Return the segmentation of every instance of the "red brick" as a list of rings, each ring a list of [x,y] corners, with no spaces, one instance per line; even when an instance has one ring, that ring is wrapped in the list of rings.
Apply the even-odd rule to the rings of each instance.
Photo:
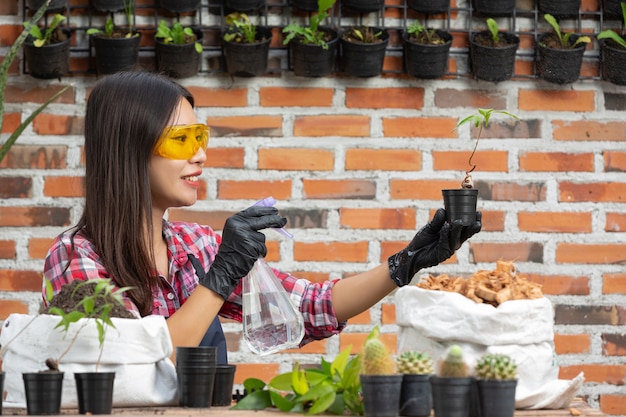
[[[508,151],[478,151],[471,157],[471,165],[469,162],[473,151],[433,151],[432,153],[434,170],[454,170],[459,171],[470,170],[474,164],[477,170],[487,172],[508,172]]]
[[[68,208],[56,207],[11,207],[0,207],[0,226],[30,227],[41,226],[70,226],[70,212]]]
[[[505,214],[504,211],[500,211],[486,210],[481,209],[479,204],[477,208],[482,214],[482,226],[481,231],[504,231]]]
[[[21,168],[34,169],[65,169],[67,166],[66,162],[67,150],[67,146],[48,146],[26,145],[13,145],[8,153],[0,164],[0,168],[8,168],[17,169]]]
[[[46,177],[44,180],[44,195],[50,197],[84,197],[84,177],[60,177]]]
[[[602,275],[602,294],[622,294],[626,295],[626,273],[606,273]]]
[[[521,111],[547,111],[554,112],[558,111],[579,112],[591,112],[595,110],[595,91],[559,90],[534,90],[520,89],[518,93],[518,109]]]
[[[297,116],[294,122],[294,136],[308,136],[317,137],[332,136],[355,137],[366,137],[370,136],[370,117],[361,115],[349,115],[339,114],[336,115]]]
[[[351,346],[351,354],[356,354],[360,352],[368,335],[367,333],[342,333],[339,335],[340,351],[342,351],[350,346]],[[380,338],[387,348],[390,354],[396,354],[397,339],[397,335],[394,333],[381,333]]]
[[[384,303],[381,307],[382,308],[381,317],[381,322],[383,325],[386,324],[395,324],[397,323],[396,318],[396,313],[395,304],[388,304]]]
[[[443,199],[441,189],[458,188],[460,184],[460,181],[444,180],[413,180],[391,179],[389,182],[390,195],[392,199],[442,200]]]
[[[457,118],[431,117],[396,117],[394,118],[386,117],[382,119],[383,127],[384,137],[410,137],[433,138],[456,138],[457,136],[455,129],[457,122]]]
[[[266,382],[267,382],[280,373],[279,363],[264,363],[260,364],[250,363],[234,363],[236,366],[236,370],[234,380],[234,384],[243,384],[244,381],[249,378],[259,378]]]
[[[383,109],[395,108],[408,109],[422,109],[424,104],[424,88],[406,87],[408,88],[346,88],[346,108],[360,108]]]
[[[560,190],[559,195],[559,201],[564,202],[622,202],[626,201],[626,183],[612,182],[581,183],[565,182],[560,182],[558,185]]]
[[[323,339],[323,340],[314,341],[307,344],[301,347],[293,349],[287,349],[281,352],[287,354],[310,354],[323,355],[327,352],[326,348],[327,344],[327,340]]]
[[[474,262],[478,263],[485,262],[495,262],[499,260],[509,261],[543,263],[543,244],[532,242],[508,243],[482,243],[472,242],[470,245],[470,252]]]
[[[53,238],[30,238],[28,245],[28,254],[31,259],[44,259],[54,240]]]
[[[307,261],[340,262],[364,262],[367,260],[368,246],[368,242],[364,241],[358,242],[294,242],[294,260],[303,262]]]
[[[522,274],[530,281],[542,285],[542,293],[550,295],[590,295],[590,278],[587,276],[552,275],[535,274]]]
[[[507,107],[506,92],[495,90],[476,90],[445,88],[437,88],[434,93],[435,106],[439,108],[457,108],[461,107],[474,108],[494,108],[498,109]]]
[[[607,172],[626,172],[626,152],[616,151],[606,151],[603,153],[604,163],[604,170]]]
[[[10,113],[5,111],[3,120],[1,133],[11,133],[17,129],[21,122],[21,113]]]
[[[279,200],[290,199],[292,183],[288,180],[278,181],[253,181],[219,180],[217,186],[217,197],[224,200],[239,199],[259,199],[264,198],[270,195]]]
[[[45,113],[40,113],[33,121],[33,130],[40,135],[82,135],[83,131],[84,121],[82,117],[69,116],[63,115],[56,115]]]
[[[371,324],[371,319],[370,310],[367,310],[353,317],[348,320],[348,325],[361,324]]]
[[[283,136],[282,127],[282,116],[267,115],[269,116],[236,116],[210,117],[207,122],[211,129],[211,137],[230,136],[266,136],[270,137]]]
[[[0,291],[6,291],[19,292],[24,291],[41,292],[42,284],[42,277],[40,271],[26,270],[18,270],[0,269]]]
[[[12,25],[4,24],[0,26],[0,45],[12,45],[18,37],[23,30],[23,26],[19,25]]]
[[[626,262],[626,244],[588,244],[558,243],[556,250],[556,262],[565,264],[569,263],[578,264],[620,264]]]
[[[520,231],[539,232],[579,233],[590,233],[592,230],[592,223],[591,213],[581,212],[518,212],[518,223]]]
[[[274,87],[261,87],[259,93],[261,106],[268,107],[293,107],[297,106],[308,107],[330,107],[333,103],[334,90],[330,88],[296,88]]]
[[[574,354],[590,354],[591,340],[589,335],[585,334],[555,334],[554,338],[555,350],[558,355]]]
[[[207,158],[204,165],[205,167],[220,168],[227,168],[240,169],[244,168],[244,148],[215,148],[210,145],[206,152]]]
[[[612,385],[622,385],[624,380],[626,377],[626,364],[618,364],[614,365],[606,364],[584,364],[582,365],[560,366],[559,379],[572,379],[581,372],[584,372],[586,383],[604,383]]]
[[[0,240],[0,259],[14,259],[16,256],[16,245],[15,241],[11,240]]]
[[[24,103],[29,102],[42,104],[48,100],[55,94],[64,88],[64,85],[56,84],[41,84],[44,86],[42,87],[33,86],[33,84],[15,84],[17,85],[8,84],[5,91],[5,101],[7,102]],[[75,90],[71,87],[53,102],[55,103],[68,104],[75,104]]]
[[[200,107],[244,107],[248,105],[248,88],[229,88],[225,89],[219,88],[210,88],[189,86],[188,90],[193,94],[194,98],[195,106]]]
[[[605,356],[621,356],[626,357],[626,335],[621,333],[602,333],[602,354]]]
[[[330,150],[302,148],[261,148],[258,152],[258,168],[270,170],[305,170],[328,171],[332,170],[334,166],[334,153]]]
[[[557,120],[552,122],[553,126],[553,136],[555,140],[571,140],[588,142],[591,141],[622,141],[626,140],[626,122],[599,122],[586,120],[580,121],[561,121]]]
[[[574,154],[559,152],[525,152],[519,156],[519,165],[521,171],[551,172],[594,172],[594,155],[590,153]]]
[[[415,209],[395,209],[341,208],[339,212],[340,216],[340,225],[345,228],[360,229],[415,229]]]
[[[345,159],[345,170],[370,170],[419,171],[422,169],[422,163],[421,152],[417,150],[399,149],[375,149],[354,148],[346,150]]]
[[[4,320],[11,314],[17,313],[18,314],[28,314],[28,305],[22,301],[16,300],[0,300],[0,320]]]
[[[328,180],[306,179],[302,179],[303,194],[306,198],[313,199],[373,199],[376,194],[376,182],[369,180]]]
[[[614,394],[601,394],[599,398],[600,407],[600,411],[608,415],[626,415],[626,395]]]
[[[626,213],[607,212],[606,215],[605,231],[610,232],[621,232],[626,231]]]

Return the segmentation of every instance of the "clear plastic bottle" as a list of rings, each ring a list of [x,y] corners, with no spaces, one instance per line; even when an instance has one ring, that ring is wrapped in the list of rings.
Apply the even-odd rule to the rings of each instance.
[[[245,342],[254,353],[261,355],[265,355],[292,348],[297,348],[304,336],[304,322],[301,313],[294,305],[279,280],[263,258],[259,258],[255,263],[249,274],[243,278],[242,287],[243,333]]]

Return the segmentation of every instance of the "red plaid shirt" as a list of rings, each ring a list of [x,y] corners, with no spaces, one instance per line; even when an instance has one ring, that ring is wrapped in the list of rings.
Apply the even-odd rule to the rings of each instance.
[[[153,290],[154,300],[152,314],[168,317],[178,310],[191,294],[199,283],[192,264],[187,255],[192,253],[208,271],[221,244],[221,236],[217,234],[209,227],[191,223],[171,222],[163,220],[163,231],[168,247],[168,255],[170,266],[168,280],[161,276],[163,285]],[[313,283],[305,279],[299,279],[287,273],[274,269],[275,274],[279,278],[294,304],[299,307],[304,319],[306,332],[301,346],[313,340],[324,339],[342,331],[347,322],[338,322],[333,309],[331,290],[337,280],[331,280],[320,283]],[[74,238],[75,251],[68,268],[65,270],[71,248],[70,233],[66,232],[57,237],[47,255],[44,268],[44,278],[50,281],[56,295],[62,286],[76,279],[85,280],[96,278],[110,278],[115,284],[115,277],[110,276],[91,242],[79,231]],[[219,313],[223,317],[242,322],[241,295],[241,286],[239,284],[223,305]],[[126,308],[139,316],[138,308],[130,299],[125,297]]]

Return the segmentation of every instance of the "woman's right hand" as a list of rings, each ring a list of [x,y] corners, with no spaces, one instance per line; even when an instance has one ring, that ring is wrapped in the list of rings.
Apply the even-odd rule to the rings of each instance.
[[[213,263],[205,276],[200,280],[200,284],[215,292],[225,299],[231,294],[241,278],[247,275],[258,258],[266,255],[265,235],[258,230],[269,228],[280,228],[286,225],[286,218],[279,216],[277,208],[271,207],[253,206],[228,218],[225,224],[222,234],[222,241]]]

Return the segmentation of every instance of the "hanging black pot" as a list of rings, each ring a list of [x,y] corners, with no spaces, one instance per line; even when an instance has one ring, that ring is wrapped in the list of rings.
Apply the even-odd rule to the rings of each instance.
[[[134,68],[136,64],[138,56],[141,34],[136,32],[134,36],[130,37],[109,37],[98,35],[92,35],[91,38],[93,42],[96,58],[96,68],[98,74],[110,74],[125,70],[130,70]]]
[[[69,0],[52,0],[46,10],[46,12],[60,11],[66,9],[69,4]],[[38,10],[45,2],[47,0],[27,0],[26,5],[30,11],[34,11]]]
[[[24,383],[27,413],[29,415],[60,415],[63,380],[64,372],[37,372],[33,373],[22,373]]]
[[[408,0],[407,3],[408,7],[417,12],[428,15],[433,14],[437,14],[444,13],[448,12],[450,4],[450,0]]]
[[[40,47],[34,45],[30,36],[24,44],[24,50],[29,74],[35,78],[46,79],[60,78],[69,72],[70,47],[71,33],[70,29],[62,29],[62,32],[65,37],[65,41],[45,45]]]
[[[228,73],[238,76],[247,77],[251,77],[260,75],[266,72],[270,45],[272,38],[272,33],[269,28],[257,26],[256,38],[258,41],[254,43],[247,43],[223,41],[223,46],[226,69]]]
[[[513,417],[515,409],[515,396],[517,380],[478,380],[477,382],[481,417]]]
[[[173,78],[185,78],[193,76],[198,73],[202,54],[197,51],[195,42],[184,44],[179,44],[165,43],[160,39],[155,39],[155,55],[157,71],[165,74]],[[202,34],[199,30],[194,32],[198,41],[202,38]]]
[[[574,17],[578,15],[580,8],[581,0],[538,0],[538,8],[542,15],[547,13],[552,15],[558,19],[563,18]]]
[[[382,375],[365,375],[361,374],[360,379],[362,388],[364,411],[366,417],[395,417],[398,415],[400,399],[400,393],[403,375],[402,374]]]
[[[432,392],[430,380],[430,375],[404,374],[401,387],[399,415],[410,417],[426,417],[430,416],[432,405]]]
[[[387,31],[381,28],[375,27],[370,27],[365,30],[370,30],[374,33],[381,33],[376,38],[379,42],[366,43],[347,40],[342,36],[340,40],[340,47],[341,67],[347,74],[356,77],[371,77],[381,75],[384,62],[385,54],[389,39],[389,35]]]
[[[119,11],[124,10],[124,0],[90,0],[91,6],[97,10],[103,12],[115,12]],[[131,0],[129,1],[135,1]]]
[[[300,10],[307,11],[318,11],[318,5],[317,0],[290,0],[290,5]]]
[[[444,40],[444,43],[434,44],[427,44],[419,43],[411,39],[409,35],[406,31],[403,32],[404,48],[404,62],[407,73],[417,78],[428,79],[440,78],[447,72],[449,52],[452,42],[452,36],[447,32],[440,30],[435,30],[435,32],[440,38]]]
[[[384,6],[385,2],[384,0],[342,0],[341,4],[355,11],[363,13],[367,13],[381,10]]]
[[[473,0],[473,7],[476,12],[484,16],[492,17],[509,16],[513,15],[515,8],[516,0]]]
[[[254,11],[259,9],[265,5],[265,0],[224,0],[224,5],[226,9],[237,11],[245,12]]]
[[[78,409],[80,414],[111,414],[113,401],[113,392],[115,372],[85,372],[83,373],[74,373],[78,400]]]
[[[511,78],[514,71],[516,52],[519,46],[520,40],[518,36],[509,33],[499,32],[498,35],[503,46],[492,47],[482,41],[493,39],[490,31],[481,31],[472,35],[470,41],[470,60],[473,76],[478,79],[495,82],[507,80]]]
[[[442,190],[445,212],[446,210],[446,220],[449,222],[460,220],[463,225],[468,226],[474,223],[476,219],[476,209],[477,205],[478,189],[472,188],[460,188],[456,189],[446,189]]]
[[[183,13],[192,12],[197,10],[200,4],[200,0],[159,0],[159,6],[171,12],[176,13]]]
[[[307,77],[321,77],[330,74],[334,68],[334,60],[338,42],[338,36],[336,31],[330,28],[318,28],[329,35],[332,39],[326,42],[328,47],[325,49],[319,45],[306,44],[295,38],[289,43],[293,69],[295,75]]]
[[[616,85],[626,85],[626,50],[614,41],[610,39],[601,39],[601,56],[602,78]]]
[[[471,389],[473,378],[469,377],[444,377],[430,376],[433,399],[433,404],[434,412],[436,417],[469,417],[470,407]]]
[[[543,33],[538,39],[537,44],[537,73],[539,77],[551,83],[562,84],[571,83],[579,79],[584,51],[586,47],[586,43],[581,43],[574,48],[564,49],[560,49],[548,48],[543,42],[552,36],[556,36],[553,32]],[[569,39],[569,44],[573,46],[580,35],[572,34]]]
[[[622,13],[621,2],[624,0],[602,0],[602,14],[605,19],[622,19]]]

